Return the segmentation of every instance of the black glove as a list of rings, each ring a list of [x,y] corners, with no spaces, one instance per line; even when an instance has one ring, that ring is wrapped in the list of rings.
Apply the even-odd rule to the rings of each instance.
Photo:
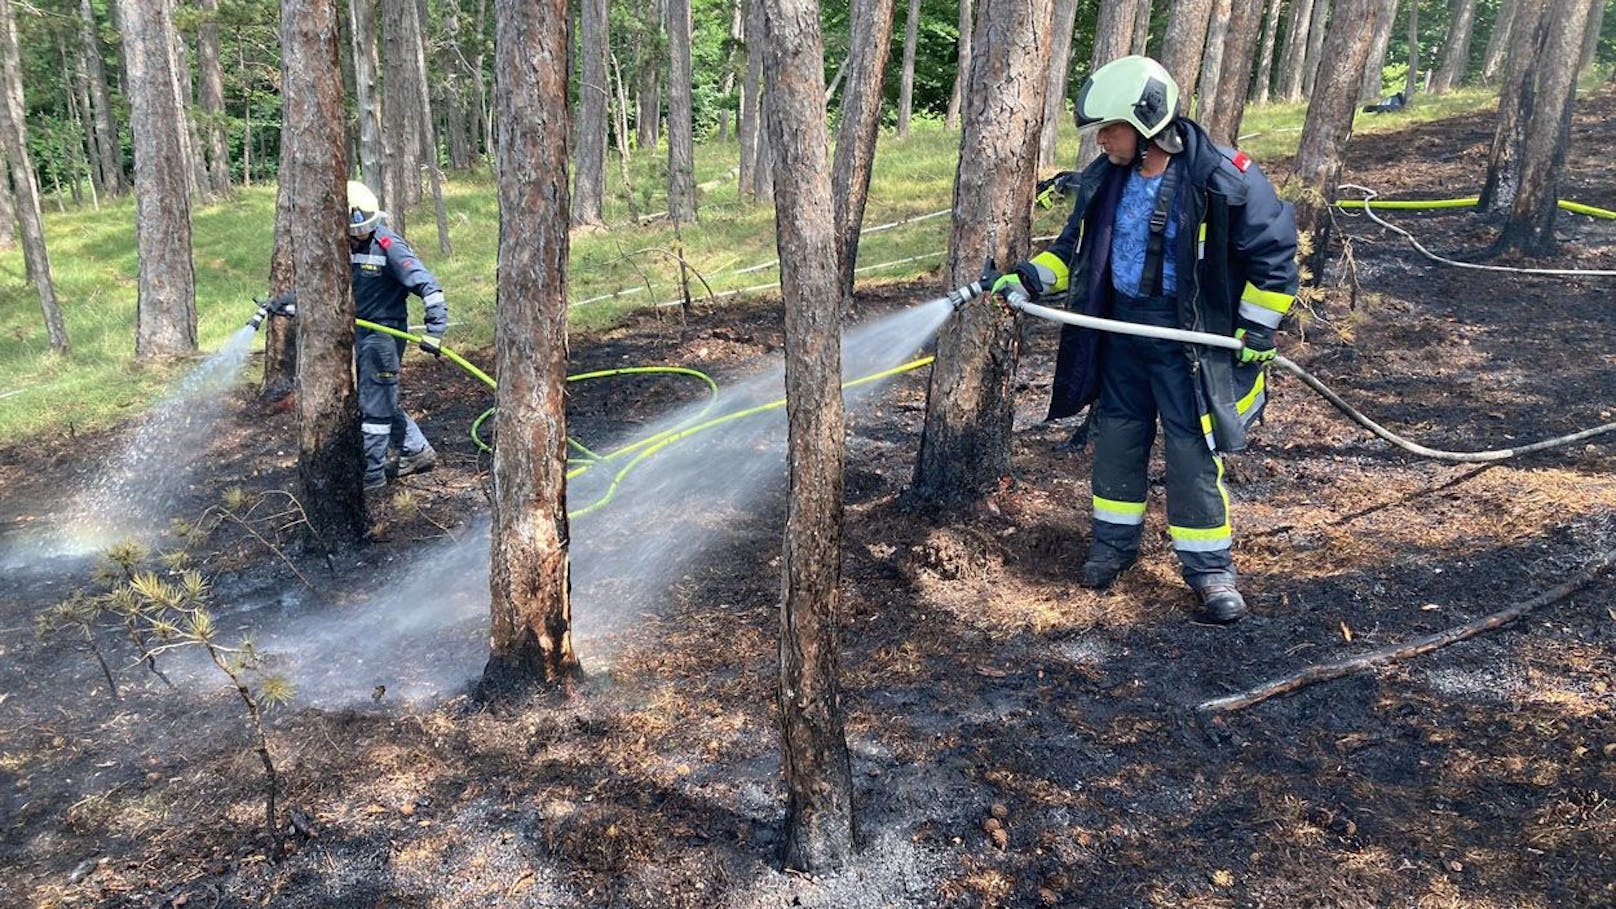
[[[442,352],[440,336],[428,334],[423,336],[419,343],[420,348],[425,352],[435,357],[441,357]]]
[[[1244,346],[1238,352],[1238,362],[1242,364],[1262,363],[1273,360],[1277,354],[1272,330],[1265,327],[1239,328],[1236,333],[1236,338],[1244,341]]]

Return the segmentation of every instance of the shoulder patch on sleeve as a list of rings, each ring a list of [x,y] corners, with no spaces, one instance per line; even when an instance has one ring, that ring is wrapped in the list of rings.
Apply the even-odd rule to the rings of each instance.
[[[388,250],[392,244],[391,238],[385,235],[380,235],[377,239],[378,244],[382,247],[384,251]]]
[[[1234,167],[1243,173],[1248,170],[1253,160],[1244,152],[1237,150],[1231,160]]]

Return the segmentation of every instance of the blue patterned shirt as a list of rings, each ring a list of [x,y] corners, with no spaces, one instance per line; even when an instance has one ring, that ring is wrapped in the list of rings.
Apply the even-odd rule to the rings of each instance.
[[[1130,171],[1122,192],[1115,218],[1111,248],[1112,285],[1118,291],[1133,297],[1139,295],[1147,244],[1150,218],[1155,208],[1158,194],[1165,172],[1154,177],[1143,177],[1136,169]],[[1177,228],[1177,217],[1170,217],[1166,227],[1161,295],[1172,295],[1176,290],[1176,271],[1173,252]]]

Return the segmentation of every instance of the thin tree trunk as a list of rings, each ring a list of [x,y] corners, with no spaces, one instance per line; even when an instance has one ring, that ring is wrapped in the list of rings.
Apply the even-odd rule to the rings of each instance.
[[[282,142],[280,170],[288,179],[278,180],[273,240],[268,281],[269,295],[273,297],[296,290],[296,269],[294,245],[292,184],[289,177],[295,171],[291,155],[294,146],[289,142]],[[297,375],[296,323],[292,319],[271,317],[264,323],[264,372],[260,398],[266,402],[278,402],[294,391]]]
[[[174,96],[174,105],[181,118],[180,142],[182,155],[186,165],[187,184],[192,198],[204,202],[211,201],[212,196],[208,173],[197,125],[190,115],[194,98],[189,60],[183,37],[173,20],[174,0],[169,0],[167,45]]]
[[[1530,93],[1522,104],[1524,116],[1519,183],[1509,214],[1494,248],[1495,252],[1516,251],[1532,255],[1552,255],[1559,246],[1553,230],[1558,209],[1558,183],[1563,169],[1582,49],[1587,29],[1593,18],[1593,5],[1604,0],[1550,0],[1537,23],[1535,63],[1530,69]]]
[[[1455,0],[1447,38],[1442,57],[1431,83],[1431,93],[1442,94],[1463,83],[1467,74],[1476,8],[1476,0]]]
[[[1322,52],[1331,12],[1331,0],[1315,0],[1308,39],[1307,56],[1304,66],[1303,96],[1309,98],[1313,96],[1318,71],[1324,58]]]
[[[473,120],[471,132],[475,140],[474,154],[492,154],[494,147],[493,126],[485,79],[484,64],[486,41],[488,0],[478,0],[475,27],[478,37],[477,42],[478,52],[470,62],[470,74],[472,92]]]
[[[676,223],[696,222],[698,205],[694,176],[693,96],[691,13],[690,0],[668,0],[665,25],[669,38],[668,123],[669,157],[669,178],[668,205],[669,217]]]
[[[657,145],[660,129],[662,101],[662,73],[666,64],[665,27],[668,0],[652,0],[645,10],[647,21],[654,33],[650,39],[643,39],[639,49],[637,87],[636,146],[641,149],[654,151]]]
[[[1531,107],[1532,75],[1538,43],[1537,29],[1543,8],[1539,3],[1523,2],[1517,8],[1511,28],[1513,36],[1502,75],[1498,116],[1494,139],[1490,150],[1487,177],[1479,197],[1477,210],[1486,213],[1500,213],[1510,211],[1519,186],[1522,149],[1526,116]]]
[[[747,0],[745,29],[748,52],[747,72],[744,78],[740,120],[738,131],[741,146],[738,179],[739,194],[743,200],[760,201],[773,197],[759,192],[760,169],[766,168],[767,142],[766,128],[763,124],[763,52],[764,42],[761,0]]]
[[[248,187],[252,186],[253,161],[252,96],[246,63],[245,43],[238,28],[237,34],[238,46],[238,70],[244,87],[243,114],[242,164],[243,170],[243,185]]]
[[[918,40],[918,28],[920,13],[920,0],[909,0],[907,13],[900,82],[897,117],[897,137],[907,139],[913,108],[913,94],[915,59]]]
[[[1115,59],[1126,56],[1134,37],[1134,15],[1139,9],[1134,0],[1100,0],[1095,29],[1095,37],[1090,63],[1090,72]],[[1099,152],[1094,130],[1085,130],[1082,135],[1076,163],[1079,168],[1087,165]]]
[[[11,188],[9,160],[9,152],[5,152],[7,156],[5,166],[0,166],[0,249],[8,249],[14,247],[17,242],[18,231],[16,198]]]
[[[1586,30],[1579,68],[1579,74],[1589,72],[1594,64],[1607,10],[1607,2],[1596,2],[1593,8],[1591,20]]]
[[[840,268],[838,280],[842,313],[852,308],[859,240],[881,119],[881,106],[894,23],[894,3],[890,0],[854,0],[851,26],[852,46],[849,61],[850,79],[842,100],[841,115],[831,172],[836,244]]]
[[[1179,90],[1179,113],[1186,112],[1195,93],[1205,44],[1213,0],[1178,0],[1174,4],[1159,60],[1177,82]]]
[[[1236,146],[1244,111],[1248,102],[1252,60],[1261,28],[1264,0],[1234,0],[1221,71],[1217,81],[1217,91],[1212,98],[1210,116],[1202,118],[1201,123],[1216,141]]]
[[[225,110],[223,92],[223,79],[220,61],[220,37],[218,19],[218,0],[198,0],[202,15],[198,30],[197,57],[199,105],[205,117],[206,145],[209,182],[212,194],[220,198],[228,198],[233,190],[229,154],[224,125]]]
[[[1295,102],[1301,98],[1307,44],[1314,4],[1311,0],[1291,0],[1291,9],[1279,71],[1276,75],[1275,91],[1280,101]]]
[[[1131,53],[1142,55],[1148,55],[1148,48],[1152,14],[1152,0],[1138,0],[1132,15],[1133,29],[1133,35],[1130,43]]]
[[[1322,70],[1316,93],[1311,95],[1294,169],[1303,186],[1296,205],[1299,235],[1312,238],[1311,244],[1303,242],[1303,248],[1312,250],[1309,266],[1316,282],[1323,281],[1330,239],[1331,215],[1347,144],[1351,135],[1363,73],[1379,18],[1396,18],[1396,0],[1340,0],[1322,51],[1332,65]]]
[[[0,88],[0,136],[15,192],[15,210],[20,228],[27,270],[36,287],[51,349],[59,354],[65,354],[70,346],[62,313],[56,298],[52,272],[47,251],[34,173],[27,146],[25,108],[21,73],[18,34],[10,0],[0,0],[0,45],[4,50],[0,64]]]
[[[426,169],[434,205],[440,253],[447,257],[452,254],[442,182],[442,171],[428,84],[428,73],[425,58],[424,4],[411,4],[410,11],[412,18],[409,25],[414,37],[407,47],[411,57],[412,81],[417,88],[414,99],[417,119],[416,128],[421,158],[421,166]]]
[[[1493,84],[1498,78],[1508,55],[1511,42],[1511,30],[1518,9],[1524,1],[1530,4],[1531,0],[1501,0],[1495,22],[1488,41],[1481,76],[1482,81],[1487,84]]]
[[[472,151],[467,131],[466,88],[467,79],[466,74],[467,64],[461,23],[462,13],[459,0],[445,0],[441,20],[442,38],[447,54],[445,82],[439,86],[440,101],[444,114],[445,132],[450,168],[458,172],[468,170],[471,166]]]
[[[953,200],[955,213],[950,243],[949,284],[956,287],[977,279],[984,255],[1006,266],[1027,255],[1034,179],[1030,169],[1040,128],[1047,48],[1034,38],[1048,32],[1052,16],[1051,0],[984,0],[979,16]],[[975,303],[947,323],[939,336],[913,490],[918,499],[935,502],[964,501],[992,493],[1009,473],[1014,381],[1018,350],[1016,326],[991,304]]]
[[[1395,9],[1392,15],[1381,17],[1377,20],[1376,26],[1360,89],[1359,101],[1361,105],[1378,101],[1384,88],[1384,68],[1392,32],[1396,25]]]
[[[720,111],[720,124],[718,136],[720,142],[727,143],[730,138],[730,99],[735,94],[737,50],[744,44],[744,10],[745,0],[731,0],[731,21],[728,41],[724,44],[722,62],[723,70],[719,87],[719,93],[723,106]]]
[[[567,50],[564,33],[553,26],[565,16],[565,0],[496,0],[495,99],[499,135],[496,145],[500,222],[496,331],[498,375],[496,433],[501,442],[494,454],[494,514],[491,544],[491,652],[482,677],[485,689],[537,683],[564,684],[579,673],[571,638],[569,532],[566,510],[566,299],[568,248]]]
[[[98,26],[90,0],[79,0],[79,25],[81,46],[94,108],[100,169],[104,188],[110,193],[121,194],[130,187],[122,167],[122,149],[118,131],[113,119],[99,43]]]
[[[76,103],[87,152],[92,188],[109,193],[101,163],[99,143],[89,91],[89,79],[84,60],[84,50],[81,46],[71,65]]]
[[[1412,102],[1418,88],[1418,82],[1420,59],[1418,20],[1418,0],[1411,0],[1409,6],[1408,29],[1408,65],[1407,76],[1404,90],[1407,101]]]
[[[183,152],[183,112],[177,109],[174,77],[169,68],[173,57],[167,45],[173,34],[168,0],[120,0],[135,156],[136,227],[139,265],[136,354],[141,361],[187,355],[197,350],[194,270],[186,162]]]
[[[767,125],[778,157],[776,222],[785,312],[789,485],[787,522],[784,540],[779,679],[776,700],[780,714],[787,807],[784,867],[810,872],[836,871],[853,856],[854,836],[851,771],[839,697],[839,585],[841,562],[844,433],[836,278],[837,242],[826,156],[828,139],[822,90],[823,53],[817,0],[768,0],[764,4],[767,37],[766,66],[772,93]]]
[[[355,105],[358,130],[358,150],[360,181],[385,193],[381,116],[383,111],[382,98],[376,81],[379,68],[376,11],[377,0],[349,0],[350,34],[355,82]]]
[[[415,48],[420,42],[419,31],[411,27],[418,21],[415,0],[380,0],[382,31],[382,106],[385,116],[381,121],[383,171],[382,202],[389,214],[391,228],[407,235],[407,210],[420,201],[420,176],[421,160],[419,88],[416,84]]]
[[[1270,0],[1264,26],[1257,72],[1252,90],[1253,103],[1263,105],[1268,103],[1273,79],[1273,69],[1279,24],[1284,0]]]
[[[949,130],[958,129],[960,121],[961,97],[965,80],[969,71],[971,59],[972,33],[974,29],[972,10],[973,6],[972,0],[958,0],[958,38],[956,64],[956,74],[946,115],[946,125]]]
[[[606,111],[608,90],[607,61],[609,46],[608,0],[581,0],[581,80],[575,93],[580,109],[578,127],[575,174],[573,179],[571,217],[573,226],[602,226],[604,221],[605,165],[608,130]]]
[[[1067,92],[1073,34],[1078,4],[1077,0],[1054,0],[1053,25],[1050,40],[1050,58],[1044,95],[1044,115],[1039,144],[1039,167],[1052,167],[1057,164],[1059,131]]]
[[[1198,78],[1197,99],[1194,109],[1198,120],[1204,125],[1206,118],[1213,113],[1221,77],[1226,45],[1232,12],[1232,0],[1213,0],[1213,4]],[[1184,105],[1188,110],[1188,101]]]

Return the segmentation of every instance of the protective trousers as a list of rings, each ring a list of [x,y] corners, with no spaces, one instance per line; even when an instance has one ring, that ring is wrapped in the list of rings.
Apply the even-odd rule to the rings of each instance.
[[[402,454],[412,454],[425,448],[428,443],[418,426],[399,406],[398,375],[406,341],[376,331],[359,329],[356,339],[358,394],[367,485],[385,478],[387,452],[390,445]]]
[[[1094,433],[1093,490],[1093,551],[1090,557],[1130,565],[1137,556],[1147,500],[1149,456],[1159,417],[1163,432],[1169,531],[1186,580],[1193,588],[1212,583],[1235,583],[1227,494],[1222,481],[1222,464],[1204,430],[1189,357],[1183,343],[1108,333],[1103,340],[1100,388]],[[1178,303],[1170,297],[1134,298],[1118,293],[1115,316],[1118,320],[1178,328]]]

